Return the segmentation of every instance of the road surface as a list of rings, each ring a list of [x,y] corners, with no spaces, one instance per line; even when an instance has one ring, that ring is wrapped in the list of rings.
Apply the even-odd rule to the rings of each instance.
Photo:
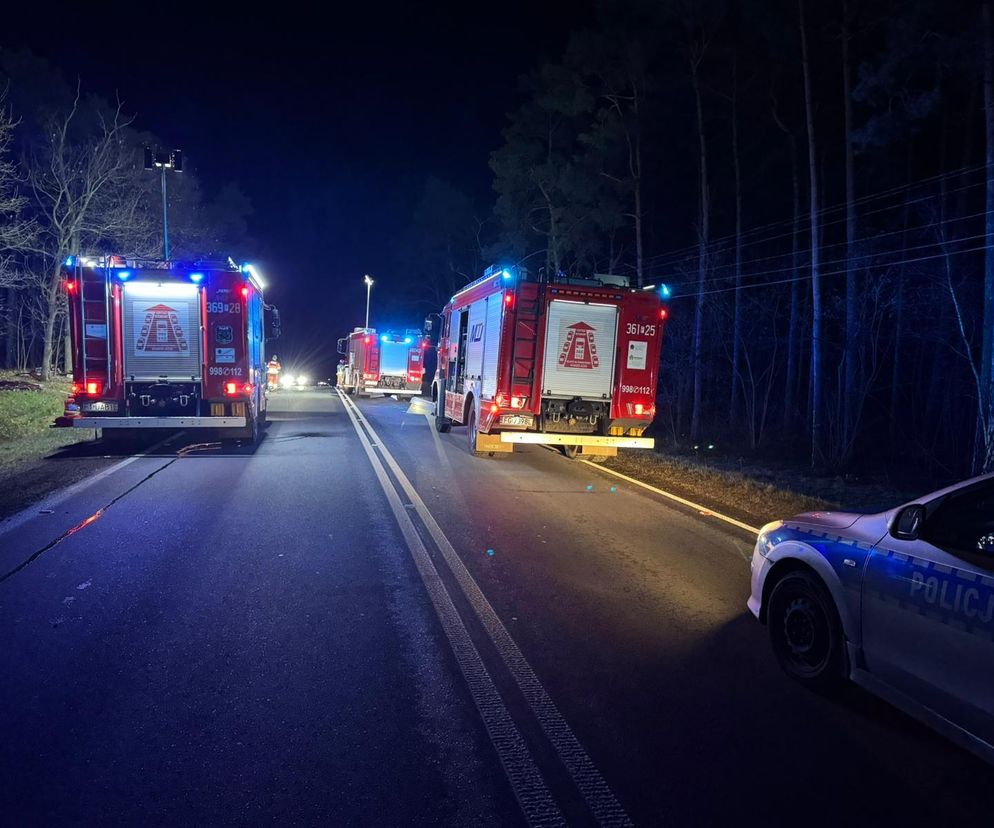
[[[187,448],[200,438],[183,433],[153,452],[124,461],[0,524],[0,812],[16,825],[121,824],[549,825],[560,824],[988,824],[994,805],[993,770],[891,708],[855,689],[836,701],[806,692],[778,672],[762,629],[747,613],[749,535],[535,446],[493,459],[469,457],[461,428],[440,436],[405,401],[363,399],[355,411],[330,391],[274,394],[269,429],[259,447]]]

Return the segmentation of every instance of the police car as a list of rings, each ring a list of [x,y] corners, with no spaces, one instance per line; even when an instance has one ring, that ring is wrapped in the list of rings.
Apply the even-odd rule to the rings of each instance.
[[[912,503],[878,514],[811,512],[762,527],[752,559],[750,610],[768,629],[776,658],[786,672],[804,685],[827,690],[848,679],[886,699],[994,764],[994,473],[928,495]]]

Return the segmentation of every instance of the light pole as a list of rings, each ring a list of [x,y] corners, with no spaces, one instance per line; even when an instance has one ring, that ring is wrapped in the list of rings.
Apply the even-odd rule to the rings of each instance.
[[[161,169],[161,185],[164,235],[164,259],[169,260],[168,212],[166,171],[183,172],[182,150],[160,151],[145,147],[144,152],[144,166],[146,170]]]
[[[364,282],[367,287],[366,319],[365,328],[369,329],[369,320],[370,300],[371,288],[374,281],[367,273],[364,277]]]

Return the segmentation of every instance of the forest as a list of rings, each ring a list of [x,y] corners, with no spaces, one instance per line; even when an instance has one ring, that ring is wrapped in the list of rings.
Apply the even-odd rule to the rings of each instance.
[[[403,255],[421,266],[409,289],[437,305],[490,261],[506,260],[544,273],[627,273],[637,286],[666,285],[672,292],[663,349],[656,433],[666,446],[690,451],[716,445],[733,454],[790,458],[819,472],[953,477],[994,469],[994,109],[990,3],[859,0],[727,0],[648,2],[599,2],[595,24],[570,36],[568,46],[521,79],[521,99],[490,158],[495,198],[482,203],[440,174],[429,178],[414,213]]]
[[[163,235],[160,174],[145,170],[143,148],[164,146],[155,135],[138,129],[134,118],[120,103],[86,93],[78,80],[69,80],[51,64],[26,50],[4,50],[0,62],[0,365],[20,371],[36,368],[43,380],[56,370],[72,370],[66,362],[66,304],[62,284],[62,264],[70,255],[125,251],[136,257],[162,257]],[[233,250],[244,249],[252,205],[236,183],[225,184],[210,198],[205,196],[195,171],[188,167],[180,174],[170,175],[168,183],[171,255],[177,259],[225,257]]]

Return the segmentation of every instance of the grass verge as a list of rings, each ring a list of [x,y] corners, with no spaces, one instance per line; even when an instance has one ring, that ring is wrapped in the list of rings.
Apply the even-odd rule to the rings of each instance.
[[[862,512],[881,511],[912,499],[917,493],[900,491],[891,486],[868,481],[855,483],[836,477],[817,477],[796,468],[744,465],[739,469],[723,467],[720,461],[664,454],[653,451],[622,451],[617,457],[607,459],[604,466],[756,526],[802,512],[848,510]]]
[[[50,427],[55,418],[63,413],[65,398],[70,394],[70,381],[59,377],[44,383],[22,375],[0,372],[0,476],[5,478],[14,474],[21,465],[41,458],[64,446],[94,437],[93,431],[78,429],[54,429]]]

